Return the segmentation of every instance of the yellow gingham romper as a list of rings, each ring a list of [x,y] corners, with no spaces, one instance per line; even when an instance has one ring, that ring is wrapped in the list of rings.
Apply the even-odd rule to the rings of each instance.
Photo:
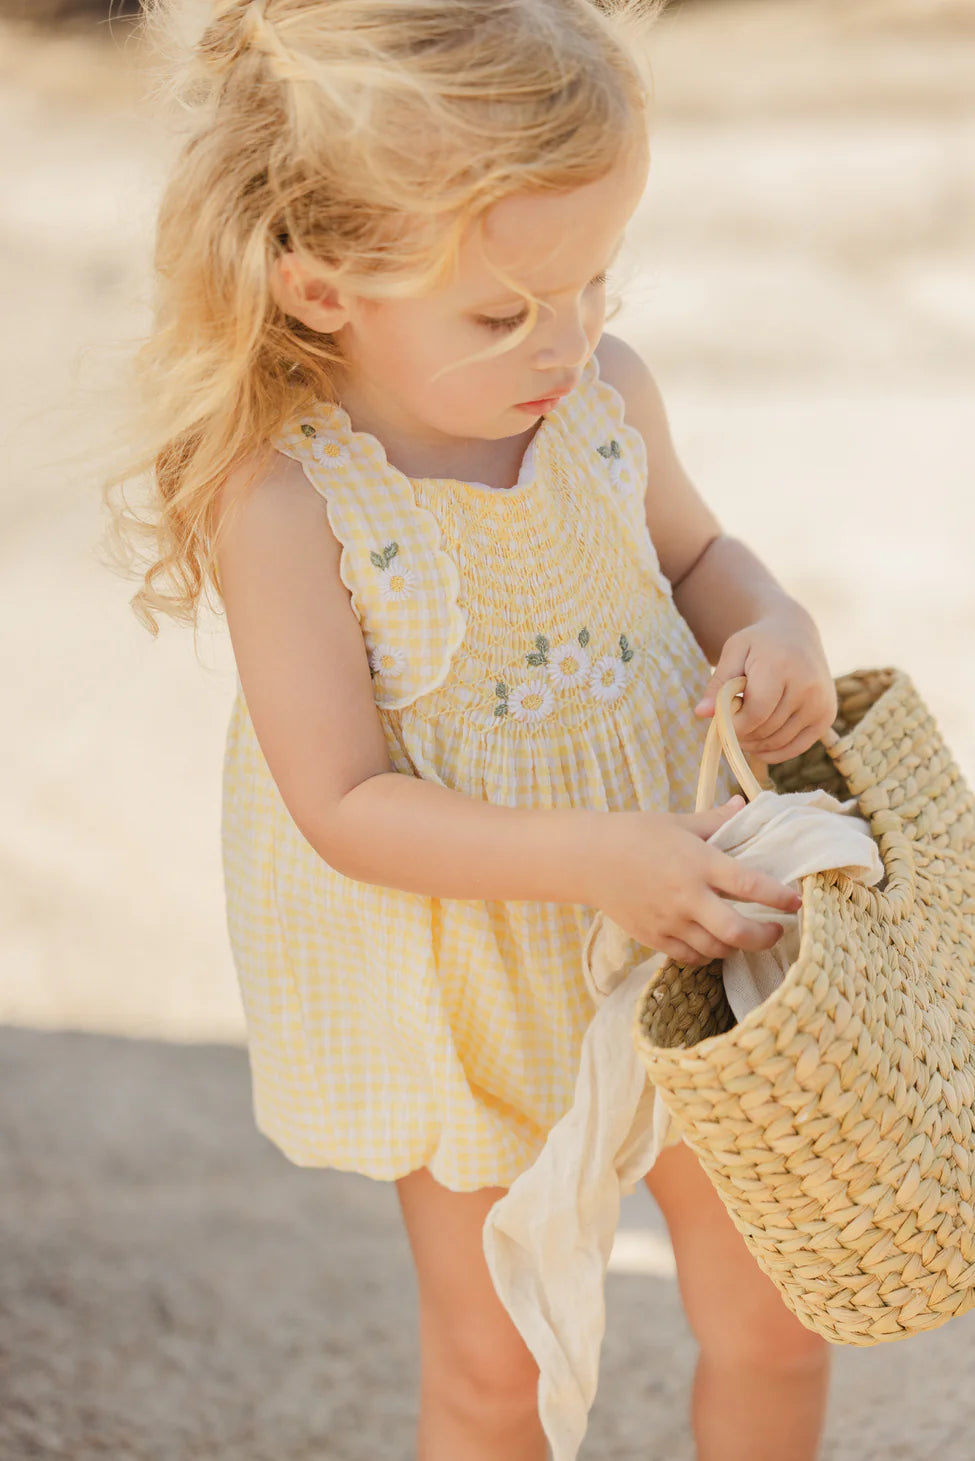
[[[295,423],[275,445],[301,463],[342,546],[341,573],[361,625],[392,767],[492,803],[547,808],[691,810],[704,733],[692,714],[709,670],[662,577],[644,517],[646,459],[641,436],[623,423],[622,400],[600,377],[593,357],[576,389],[540,422],[516,486],[506,491],[449,479],[409,479],[389,464],[377,439],[352,430],[344,410],[328,403]],[[549,1130],[571,1103],[583,1033],[594,1011],[583,980],[581,951],[594,909],[576,905],[439,899],[354,881],[329,867],[297,831],[262,757],[242,694],[238,693],[228,734],[224,778],[223,846],[229,929],[247,1017],[255,1115],[259,1128],[295,1162],[393,1179],[422,1166],[455,1191],[509,1183],[536,1158]]]

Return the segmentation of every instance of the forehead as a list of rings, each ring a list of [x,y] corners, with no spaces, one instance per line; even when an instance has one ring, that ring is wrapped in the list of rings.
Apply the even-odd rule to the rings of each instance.
[[[629,146],[611,170],[601,178],[566,192],[522,192],[504,198],[488,210],[480,226],[463,241],[458,256],[458,284],[465,290],[499,295],[499,273],[538,295],[578,287],[606,265],[642,195],[648,173],[646,148]]]

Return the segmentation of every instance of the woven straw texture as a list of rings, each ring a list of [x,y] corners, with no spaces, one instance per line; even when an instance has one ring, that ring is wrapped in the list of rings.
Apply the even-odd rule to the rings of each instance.
[[[668,962],[651,981],[637,1011],[636,1044],[654,1085],[661,1090],[683,1137],[699,1158],[755,1257],[802,1322],[831,1341],[866,1346],[932,1328],[975,1304],[975,805],[933,721],[906,675],[883,669],[837,680],[840,704],[836,741],[772,770],[780,792],[821,786],[838,796],[855,795],[880,848],[887,875],[877,888],[865,888],[832,871],[803,879],[801,951],[778,991],[737,1025],[725,998],[718,963],[688,970]]]

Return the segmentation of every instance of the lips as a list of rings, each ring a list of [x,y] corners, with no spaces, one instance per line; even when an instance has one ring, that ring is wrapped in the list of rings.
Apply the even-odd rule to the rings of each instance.
[[[542,407],[550,408],[573,390],[576,383],[571,383],[555,391],[552,391],[541,397],[519,403],[522,408]]]

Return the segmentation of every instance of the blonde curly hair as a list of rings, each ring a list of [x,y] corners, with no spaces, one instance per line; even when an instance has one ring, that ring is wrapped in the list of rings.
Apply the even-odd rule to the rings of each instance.
[[[143,580],[132,607],[154,634],[159,611],[193,623],[208,585],[220,592],[215,560],[218,497],[232,469],[261,451],[286,422],[318,400],[334,399],[336,343],[282,313],[269,284],[281,253],[293,252],[309,267],[325,265],[356,293],[377,298],[423,294],[448,275],[461,236],[497,201],[520,190],[569,190],[606,175],[629,138],[646,126],[647,77],[633,36],[659,8],[659,0],[317,0],[217,0],[173,73],[192,126],[162,200],[157,225],[155,326],[136,358],[138,442],[131,465],[108,484],[111,536]],[[146,23],[150,38],[178,34],[191,0],[148,0]],[[125,483],[139,476],[149,480],[150,501],[140,513],[126,501]]]

